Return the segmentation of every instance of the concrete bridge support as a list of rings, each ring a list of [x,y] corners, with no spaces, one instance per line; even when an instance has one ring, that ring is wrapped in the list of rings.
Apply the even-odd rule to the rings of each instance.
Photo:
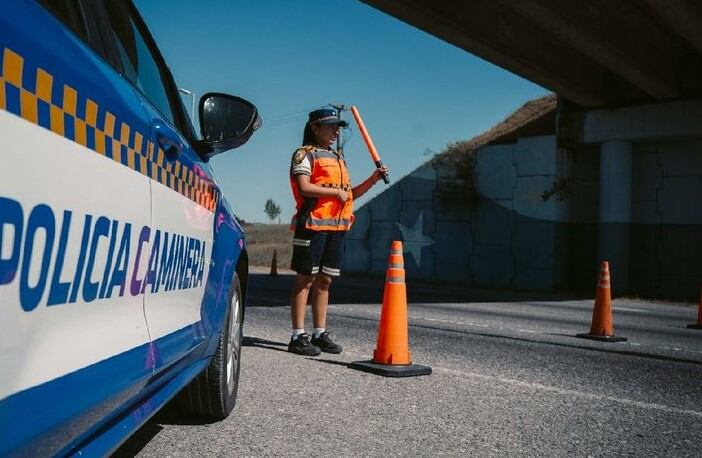
[[[608,260],[610,265],[613,295],[621,295],[629,292],[629,270],[632,205],[632,142],[614,140],[602,143],[600,153],[599,221],[598,242],[598,261]]]

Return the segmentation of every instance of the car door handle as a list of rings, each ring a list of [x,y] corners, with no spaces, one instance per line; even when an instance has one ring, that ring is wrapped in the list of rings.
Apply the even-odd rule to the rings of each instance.
[[[166,123],[156,118],[152,123],[152,128],[155,134],[156,140],[159,146],[164,152],[167,158],[172,159],[178,156],[184,148],[184,146],[179,134]]]

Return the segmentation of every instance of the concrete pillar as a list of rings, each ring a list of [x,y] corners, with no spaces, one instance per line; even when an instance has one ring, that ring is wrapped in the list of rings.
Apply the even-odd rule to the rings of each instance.
[[[600,153],[599,223],[598,242],[598,261],[609,260],[612,283],[612,294],[617,295],[628,294],[629,284],[630,230],[632,210],[632,146],[630,142],[620,141],[609,141],[602,143]]]

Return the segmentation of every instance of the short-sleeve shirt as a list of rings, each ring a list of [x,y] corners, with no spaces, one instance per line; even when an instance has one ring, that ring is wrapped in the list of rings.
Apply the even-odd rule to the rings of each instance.
[[[311,153],[301,149],[294,154],[292,160],[291,165],[290,176],[303,175],[311,176],[312,166]]]

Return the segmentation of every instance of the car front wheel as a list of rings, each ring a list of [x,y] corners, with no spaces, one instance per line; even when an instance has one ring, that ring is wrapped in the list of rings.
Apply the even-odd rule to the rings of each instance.
[[[224,325],[221,333],[217,350],[209,366],[186,387],[180,396],[181,400],[180,405],[190,412],[199,416],[220,420],[226,418],[234,408],[237,397],[240,368],[240,360],[243,335],[243,305],[240,281],[236,273],[232,283]]]

